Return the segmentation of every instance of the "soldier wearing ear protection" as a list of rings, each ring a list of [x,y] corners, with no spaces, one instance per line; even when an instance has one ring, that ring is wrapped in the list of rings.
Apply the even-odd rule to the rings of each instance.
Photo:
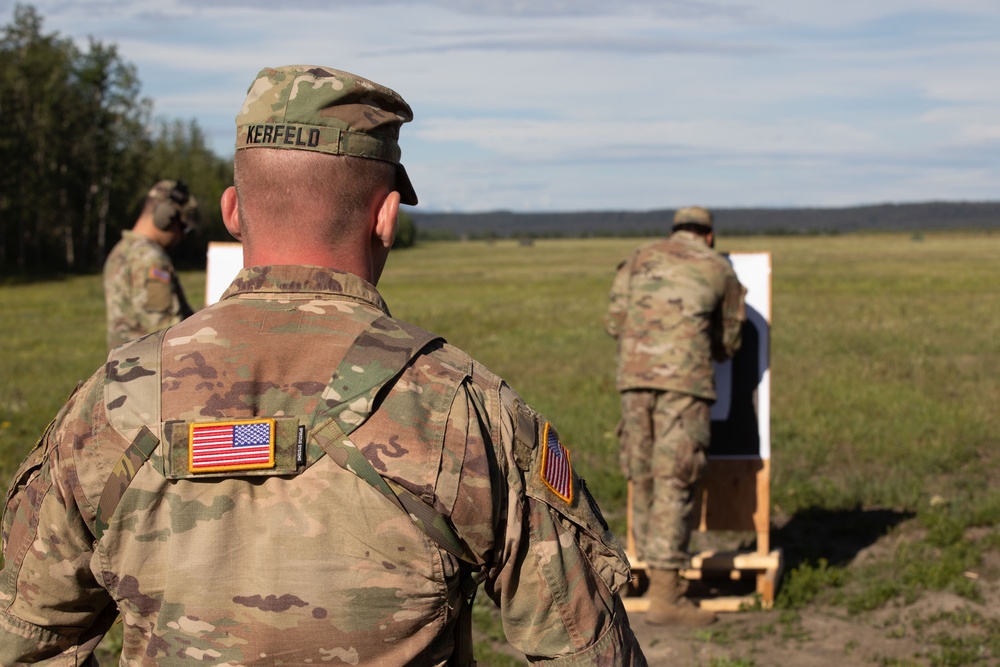
[[[162,180],[155,184],[148,193],[141,213],[132,229],[123,231],[122,238],[109,254],[104,267],[104,282],[107,317],[107,336],[109,349],[131,340],[178,323],[194,313],[186,299],[167,250],[176,246],[186,234],[198,226],[198,206],[183,180]]]
[[[149,195],[155,203],[153,213],[155,226],[161,230],[167,230],[174,225],[183,225],[185,232],[191,230],[197,223],[197,203],[194,197],[190,195],[187,184],[182,180],[176,181],[161,181],[152,189]]]

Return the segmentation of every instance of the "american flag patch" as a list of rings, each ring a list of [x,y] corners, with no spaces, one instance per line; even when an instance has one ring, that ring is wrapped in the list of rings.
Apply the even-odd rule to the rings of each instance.
[[[167,283],[171,283],[171,276],[169,272],[165,270],[161,269],[157,267],[151,267],[149,273],[149,277],[156,280]]]
[[[270,468],[274,466],[274,447],[275,419],[266,418],[265,419],[218,422],[194,423],[189,425],[189,469],[190,473],[229,471]]]
[[[544,428],[544,437],[545,443],[542,458],[541,478],[550,489],[559,497],[568,503],[572,503],[573,494],[572,481],[572,473],[569,450],[560,443],[554,429],[547,421]]]

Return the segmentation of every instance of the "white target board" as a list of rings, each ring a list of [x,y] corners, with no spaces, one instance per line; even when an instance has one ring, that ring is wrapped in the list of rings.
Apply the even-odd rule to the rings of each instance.
[[[208,246],[206,272],[205,304],[207,306],[217,302],[239,272],[243,267],[243,259],[242,244],[235,242],[210,242]]]
[[[716,365],[715,374],[718,398],[712,409],[712,439],[708,457],[715,459],[770,459],[770,350],[771,300],[771,253],[732,253],[728,256],[741,283],[747,290],[745,299],[747,319],[742,331],[742,345],[734,359]]]

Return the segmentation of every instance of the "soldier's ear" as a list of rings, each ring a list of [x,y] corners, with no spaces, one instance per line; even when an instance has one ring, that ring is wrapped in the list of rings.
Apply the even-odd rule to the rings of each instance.
[[[378,205],[373,233],[373,240],[379,243],[387,250],[392,247],[397,228],[400,199],[400,192],[391,190]]]
[[[395,238],[400,200],[400,192],[392,191],[378,202],[370,242],[371,280],[372,284],[377,285]]]
[[[238,199],[235,187],[229,186],[223,193],[221,197],[221,211],[224,224],[228,232],[237,240],[242,240],[242,234],[238,211]]]

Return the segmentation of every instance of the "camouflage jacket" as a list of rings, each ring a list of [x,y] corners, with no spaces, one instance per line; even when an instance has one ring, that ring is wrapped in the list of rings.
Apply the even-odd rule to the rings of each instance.
[[[79,388],[19,470],[8,495],[2,527],[5,562],[0,578],[0,664],[82,665],[120,610],[124,627],[122,665],[174,665],[186,660],[220,665],[333,664],[455,665],[456,627],[466,599],[462,589],[471,570],[500,608],[507,639],[535,662],[574,665],[645,665],[617,592],[629,577],[628,563],[550,424],[525,404],[501,379],[441,339],[413,340],[418,329],[392,320],[374,287],[352,275],[325,269],[281,266],[244,269],[219,302],[172,328],[113,350],[105,367]],[[446,551],[358,473],[359,453],[392,486],[416,497],[453,528],[471,564]],[[226,433],[213,446],[216,426]],[[408,364],[409,346],[420,349]]]
[[[193,312],[185,297],[169,256],[160,244],[130,230],[124,230],[120,241],[115,245],[106,260],[103,270],[107,324],[108,349],[152,332],[177,324]]]
[[[723,361],[733,356],[740,347],[742,326],[745,318],[744,290],[728,261],[708,246],[694,233],[679,230],[669,237],[639,247],[619,266],[610,291],[609,307],[605,320],[606,330],[618,341],[617,390],[652,389],[679,392],[712,400],[716,398],[712,360]]]

